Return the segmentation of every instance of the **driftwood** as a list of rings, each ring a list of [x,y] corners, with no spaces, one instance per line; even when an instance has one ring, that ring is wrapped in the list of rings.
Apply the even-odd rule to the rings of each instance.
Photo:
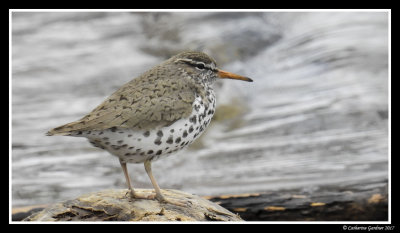
[[[339,187],[319,187],[318,191],[290,190],[273,192],[257,193],[234,195],[210,196],[206,198],[239,215],[246,221],[388,221],[388,190],[386,184],[380,182],[372,183]]]
[[[23,221],[244,221],[238,216],[228,211],[220,206],[201,197],[175,190],[163,190],[164,197],[175,200],[188,203],[188,206],[179,206],[167,203],[161,203],[156,200],[140,199],[131,200],[126,190],[105,190],[100,192],[85,194],[75,199],[66,201],[52,205],[24,219]],[[135,189],[139,194],[150,195],[153,190],[145,189]]]

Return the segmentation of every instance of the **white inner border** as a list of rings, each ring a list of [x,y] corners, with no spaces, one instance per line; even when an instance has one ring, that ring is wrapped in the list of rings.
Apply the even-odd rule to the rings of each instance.
[[[347,223],[352,226],[347,226],[347,230],[357,230],[356,228],[350,229],[356,224],[362,224],[362,226],[366,226],[368,231],[368,225],[373,228],[375,224],[391,224],[391,199],[392,195],[391,190],[391,109],[391,9],[245,9],[241,10],[235,9],[9,9],[9,223],[14,224],[43,224],[44,222],[19,222],[12,221],[12,194],[11,190],[12,184],[12,129],[12,92],[12,34],[12,13],[15,12],[387,12],[388,14],[388,106],[388,190],[388,221],[274,221],[228,222],[178,222],[181,224],[188,224],[192,223],[201,224],[261,224],[259,223],[268,224],[343,224],[343,230]],[[69,222],[73,224],[84,224],[88,223],[105,224],[125,224],[129,222]],[[177,222],[136,222],[142,224],[151,224],[156,223],[177,224]],[[67,222],[46,222],[44,223],[49,224],[64,224]]]

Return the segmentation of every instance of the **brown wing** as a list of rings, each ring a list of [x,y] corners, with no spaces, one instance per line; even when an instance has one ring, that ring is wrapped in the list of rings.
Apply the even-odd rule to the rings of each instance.
[[[79,120],[53,129],[48,132],[48,135],[67,135],[73,132],[89,130],[100,130],[115,127],[138,129],[148,129],[170,125],[182,117],[188,117],[192,111],[192,104],[195,98],[195,92],[199,91],[197,85],[189,80],[183,82],[178,78],[173,76],[177,74],[167,74],[162,76],[167,78],[161,79],[157,77],[158,72],[148,72],[126,84],[110,96],[90,113]],[[201,95],[204,94],[200,91]]]

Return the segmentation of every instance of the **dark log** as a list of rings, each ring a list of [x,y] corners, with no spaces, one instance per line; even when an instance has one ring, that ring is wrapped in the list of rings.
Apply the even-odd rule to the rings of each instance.
[[[388,189],[387,182],[380,182],[375,182],[337,187],[329,186],[319,187],[318,190],[302,190],[296,189],[272,192],[256,193],[236,195],[208,196],[208,199],[241,216],[241,218],[247,221],[388,221]]]

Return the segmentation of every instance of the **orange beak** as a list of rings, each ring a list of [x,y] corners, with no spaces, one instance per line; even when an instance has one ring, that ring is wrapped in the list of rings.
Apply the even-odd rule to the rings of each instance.
[[[253,82],[253,80],[247,77],[246,77],[232,73],[226,71],[220,70],[218,70],[218,74],[219,78],[235,79],[240,80],[251,82]]]

